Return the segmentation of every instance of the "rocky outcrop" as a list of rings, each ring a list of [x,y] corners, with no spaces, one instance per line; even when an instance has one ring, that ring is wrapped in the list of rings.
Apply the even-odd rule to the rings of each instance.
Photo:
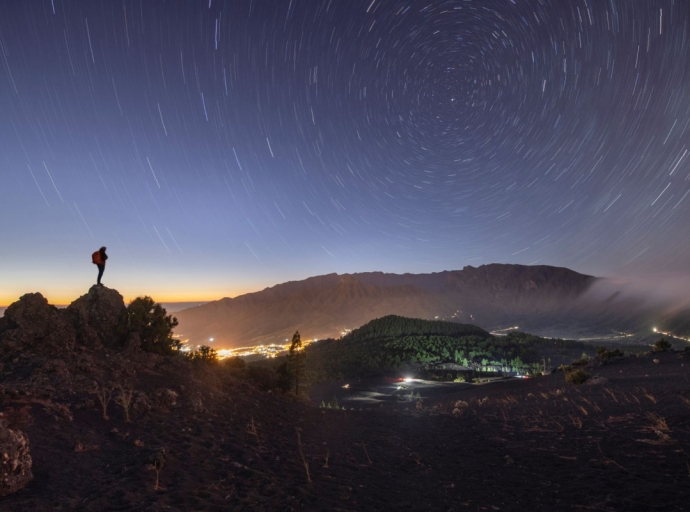
[[[137,346],[136,341],[126,344],[127,338],[120,328],[126,317],[126,310],[122,296],[117,291],[103,287],[92,287],[87,294],[79,298],[66,309],[59,309],[52,305],[39,293],[27,294],[8,307],[0,323],[0,369],[6,373],[10,371],[23,390],[35,396],[65,399],[69,394],[88,386],[89,380],[86,376],[98,370],[94,355],[104,354],[103,348],[113,349],[117,353],[122,347]],[[111,373],[114,377],[117,369],[122,376],[131,370],[131,365],[126,362],[117,365],[120,360],[105,353]],[[89,348],[98,349],[93,354]]]
[[[129,413],[136,416],[179,408],[178,393],[167,387],[166,379],[172,376],[183,381],[193,381],[189,371],[195,367],[180,357],[166,357],[141,350],[140,330],[148,327],[145,318],[137,328],[127,324],[127,310],[122,296],[115,290],[102,287],[93,287],[64,310],[53,306],[39,293],[26,294],[6,309],[0,321],[0,497],[7,496],[25,487],[32,478],[32,459],[26,432],[30,433],[32,443],[43,455],[46,443],[51,442],[56,432],[55,443],[64,443],[74,418],[73,411],[89,411],[95,408],[99,417],[104,417],[109,400],[113,409],[117,403],[125,409],[124,419],[129,422]],[[97,445],[84,443],[74,435],[67,446],[77,446],[76,451],[86,451]],[[195,395],[192,412],[201,410],[203,397]],[[43,473],[52,461],[41,455],[40,464]],[[57,455],[58,463],[50,471],[63,471],[65,462]],[[94,396],[95,389],[101,392],[105,407]],[[30,506],[15,510],[33,510]]]
[[[16,302],[9,306],[5,312],[3,326],[0,330],[0,347],[4,351],[17,355],[28,349],[37,354],[48,355],[59,353],[73,349],[76,341],[76,333],[73,327],[55,306],[49,305],[47,300],[39,293],[31,293],[23,296]]]
[[[62,310],[52,305],[39,293],[26,294],[7,308],[0,324],[0,347],[4,353],[16,356],[27,350],[36,355],[52,356],[72,351],[77,344],[96,348],[122,346],[122,339],[118,327],[123,323],[126,313],[123,297],[115,290],[104,287],[93,286],[87,293]]]
[[[76,300],[66,308],[65,313],[70,319],[78,334],[78,343],[91,347],[97,347],[101,345],[108,347],[118,346],[121,342],[117,327],[123,323],[126,309],[122,295],[117,290],[95,285],[87,293]]]
[[[6,496],[14,493],[23,488],[31,481],[33,477],[31,469],[32,465],[32,460],[30,455],[28,438],[21,431],[8,428],[1,420],[0,423],[0,496]]]

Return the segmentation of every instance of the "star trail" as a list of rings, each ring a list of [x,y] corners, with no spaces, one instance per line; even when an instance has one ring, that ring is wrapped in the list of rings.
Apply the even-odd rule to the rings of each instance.
[[[0,11],[0,306],[29,291],[40,291],[56,302],[71,300],[96,281],[90,253],[105,244],[110,256],[103,282],[130,297],[145,293],[161,300],[198,300],[230,296],[280,282],[331,272],[432,272],[494,262],[559,265],[598,275],[633,276],[657,271],[690,272],[690,3],[680,0],[456,0],[452,1],[352,0],[114,1],[40,0],[2,3]]]

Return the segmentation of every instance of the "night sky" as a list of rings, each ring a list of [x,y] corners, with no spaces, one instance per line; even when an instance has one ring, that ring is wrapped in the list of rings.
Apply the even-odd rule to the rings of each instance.
[[[110,257],[103,281],[130,299],[144,293],[162,301],[215,299],[327,272],[432,272],[494,262],[559,265],[598,275],[635,276],[658,272],[690,273],[690,3],[686,0],[372,0],[227,0],[164,1],[32,0],[0,3],[0,306],[27,292],[40,291],[56,304],[73,300],[96,281],[90,253],[106,244]]]

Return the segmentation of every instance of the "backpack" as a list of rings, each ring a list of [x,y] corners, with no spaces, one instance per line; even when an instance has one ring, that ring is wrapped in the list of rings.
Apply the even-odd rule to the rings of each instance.
[[[97,265],[103,263],[100,252],[100,250],[95,252],[92,255],[92,263]]]

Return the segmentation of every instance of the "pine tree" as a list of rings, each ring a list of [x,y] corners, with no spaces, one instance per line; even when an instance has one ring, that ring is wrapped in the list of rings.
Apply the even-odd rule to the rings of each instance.
[[[302,348],[301,336],[297,330],[293,336],[288,355],[288,363],[291,375],[293,376],[295,384],[295,393],[299,394],[300,381],[305,372],[305,358],[306,354]]]

